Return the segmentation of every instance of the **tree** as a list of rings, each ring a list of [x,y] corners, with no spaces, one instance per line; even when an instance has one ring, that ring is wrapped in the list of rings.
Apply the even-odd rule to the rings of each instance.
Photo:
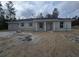
[[[37,16],[39,18],[43,18],[43,14],[41,13]]]
[[[7,9],[6,12],[6,18],[9,20],[15,20],[16,18],[15,17],[16,13],[15,15],[15,10],[14,5],[12,1],[8,1],[6,4]]]
[[[4,19],[4,11],[2,7],[3,7],[0,1],[0,20],[3,21]]]
[[[76,17],[73,17],[73,19],[78,20],[78,16],[74,16]]]
[[[58,18],[59,13],[57,8],[54,8],[53,14],[53,18]]]
[[[79,16],[78,19],[79,21]]]
[[[5,17],[5,13],[3,8],[1,7],[3,7],[1,1],[0,4],[0,30],[3,29],[5,29],[7,26],[6,21],[4,15]]]
[[[51,16],[52,15],[48,14],[47,13],[46,18],[51,18]]]

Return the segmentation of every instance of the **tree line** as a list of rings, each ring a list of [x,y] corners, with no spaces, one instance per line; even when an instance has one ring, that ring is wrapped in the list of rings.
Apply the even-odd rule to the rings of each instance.
[[[7,25],[6,21],[12,21],[16,20],[16,15],[15,11],[16,13],[13,2],[11,1],[9,1],[5,3],[6,10],[2,4],[2,2],[0,2],[0,30],[7,29],[8,27],[8,23]]]
[[[36,17],[39,18],[56,18],[54,19],[58,18],[59,14],[59,12],[57,8],[54,8],[53,12],[51,13],[53,14],[49,14],[49,13],[45,15],[47,16],[44,17],[42,13],[41,13]]]
[[[75,25],[79,26],[79,17],[77,16],[76,16],[71,19],[74,19],[74,21],[72,21],[72,26],[77,26]]]

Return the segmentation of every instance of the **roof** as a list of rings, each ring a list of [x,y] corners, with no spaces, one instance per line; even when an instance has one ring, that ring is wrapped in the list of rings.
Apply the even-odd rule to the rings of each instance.
[[[30,18],[28,19],[22,19],[13,21],[12,22],[17,22],[22,21],[34,21],[32,20],[37,21],[41,21],[39,20],[43,21],[47,21],[45,20],[50,21],[48,20],[55,21],[72,21],[72,18]],[[7,22],[11,22],[12,21],[9,21]]]
[[[50,20],[48,19],[55,20],[53,19],[60,20],[73,20],[70,18],[35,18],[32,20],[48,20],[46,19]]]

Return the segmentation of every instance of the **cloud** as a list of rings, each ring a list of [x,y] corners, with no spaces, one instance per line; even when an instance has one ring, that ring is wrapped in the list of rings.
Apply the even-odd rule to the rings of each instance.
[[[16,16],[19,17],[23,17],[28,18],[29,17],[36,16],[40,13],[42,12],[44,16],[48,13],[52,14],[54,8],[58,8],[59,12],[59,17],[72,17],[76,15],[78,15],[79,17],[79,2],[77,1],[14,1],[13,4],[14,2],[14,6],[16,9]]]
[[[23,10],[21,14],[21,16],[24,16],[26,18],[33,17],[35,15],[35,11],[32,9],[25,9],[27,10]]]

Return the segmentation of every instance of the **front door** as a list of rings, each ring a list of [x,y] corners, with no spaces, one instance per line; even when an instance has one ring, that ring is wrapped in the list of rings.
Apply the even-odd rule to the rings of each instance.
[[[44,22],[40,22],[37,24],[39,24],[38,29],[39,27],[39,31],[44,31]]]
[[[51,22],[47,22],[47,31],[51,31],[53,28],[53,23]]]

